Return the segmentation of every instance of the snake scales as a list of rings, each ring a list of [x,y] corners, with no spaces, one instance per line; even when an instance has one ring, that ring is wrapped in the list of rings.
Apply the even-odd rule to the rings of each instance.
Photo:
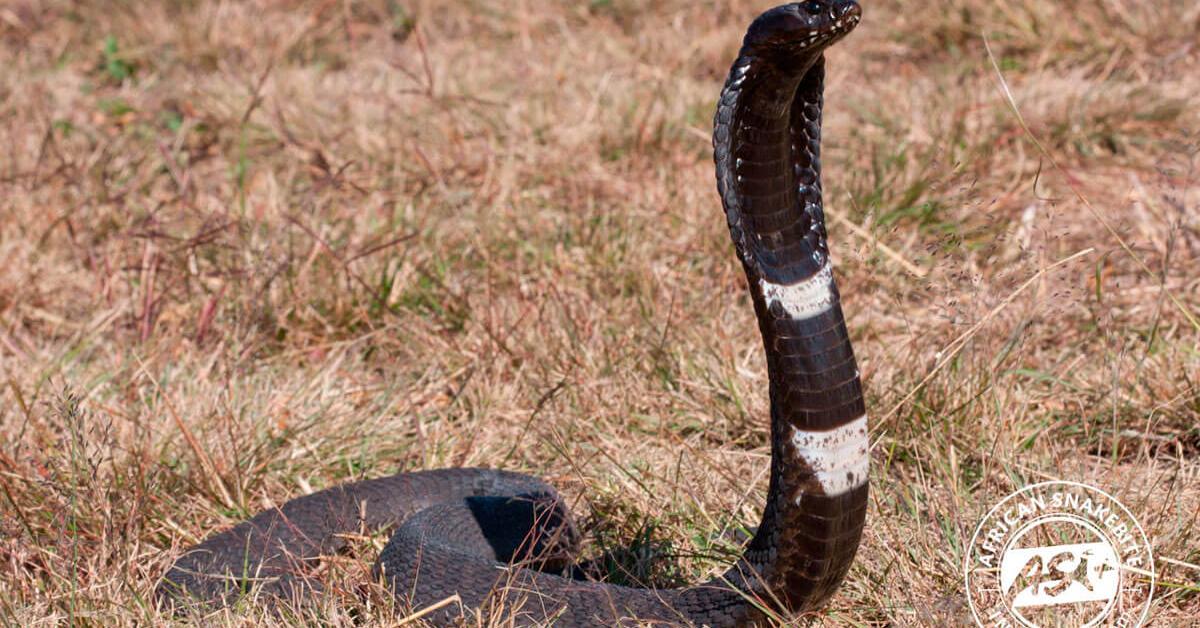
[[[854,0],[815,0],[777,7],[759,16],[751,25],[719,99],[713,136],[717,181],[734,246],[745,271],[764,344],[769,376],[771,459],[769,489],[761,523],[739,560],[718,578],[678,589],[638,589],[559,576],[578,540],[574,525],[553,488],[536,478],[498,470],[452,469],[408,473],[339,486],[293,500],[207,539],[180,557],[157,588],[160,600],[177,609],[228,604],[253,584],[270,596],[303,598],[322,588],[311,572],[314,561],[344,547],[343,533],[394,525],[395,531],[376,563],[376,573],[403,603],[417,610],[457,594],[466,608],[503,613],[523,624],[550,621],[563,626],[611,625],[631,621],[720,626],[765,623],[765,609],[804,611],[818,607],[834,593],[851,565],[863,530],[867,498],[868,454],[866,417],[860,382],[830,266],[823,212],[819,160],[825,49],[851,31],[861,18]],[[435,623],[452,623],[460,607],[450,605],[424,618]]]

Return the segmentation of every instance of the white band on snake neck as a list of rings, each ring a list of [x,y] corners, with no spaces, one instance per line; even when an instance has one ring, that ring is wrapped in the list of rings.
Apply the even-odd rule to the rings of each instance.
[[[863,416],[843,426],[827,431],[808,431],[793,428],[791,441],[795,448],[796,454],[814,473],[815,479],[825,494],[830,496],[839,495],[859,487],[868,480],[870,459],[867,417]]]
[[[795,320],[802,320],[814,317],[827,311],[834,305],[832,265],[827,261],[813,276],[800,282],[788,285],[776,284],[760,278],[760,287],[768,308],[775,303],[779,303],[785,312]]]

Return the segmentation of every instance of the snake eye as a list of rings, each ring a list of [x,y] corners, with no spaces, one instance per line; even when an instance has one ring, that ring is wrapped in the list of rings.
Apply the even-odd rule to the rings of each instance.
[[[803,4],[804,8],[808,13],[813,14],[818,14],[822,11],[823,7],[823,3],[817,0],[811,0]]]

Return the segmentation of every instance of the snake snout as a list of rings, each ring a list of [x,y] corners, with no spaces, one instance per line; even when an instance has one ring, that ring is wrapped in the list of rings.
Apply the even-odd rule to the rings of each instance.
[[[856,0],[810,0],[795,5],[800,12],[811,16],[812,28],[824,35],[839,37],[851,31],[861,19],[862,11],[861,7]]]
[[[834,19],[843,19],[849,17],[861,18],[861,6],[854,0],[836,0],[829,3],[834,14]]]

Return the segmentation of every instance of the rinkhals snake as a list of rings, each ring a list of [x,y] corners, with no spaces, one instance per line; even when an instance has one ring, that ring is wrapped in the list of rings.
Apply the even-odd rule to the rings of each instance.
[[[559,576],[578,538],[570,517],[553,488],[534,477],[497,470],[453,469],[407,473],[339,486],[293,500],[205,540],[178,559],[158,588],[160,600],[176,607],[226,604],[255,581],[267,595],[304,596],[322,588],[309,574],[313,561],[344,546],[342,533],[394,525],[396,531],[377,561],[376,573],[406,605],[417,610],[457,594],[467,608],[495,609],[524,623],[552,622],[559,626],[601,626],[633,620],[715,626],[763,623],[766,609],[801,611],[817,608],[835,592],[853,561],[864,525],[868,485],[868,433],[861,386],[830,265],[823,211],[819,161],[825,50],[855,28],[862,12],[854,0],[814,0],[772,8],[752,22],[717,104],[713,139],[718,186],[736,253],[743,264],[763,340],[769,376],[771,464],[768,494],[760,525],[738,561],[718,578],[677,589],[638,589]],[[447,623],[461,611],[450,605],[424,619]]]

